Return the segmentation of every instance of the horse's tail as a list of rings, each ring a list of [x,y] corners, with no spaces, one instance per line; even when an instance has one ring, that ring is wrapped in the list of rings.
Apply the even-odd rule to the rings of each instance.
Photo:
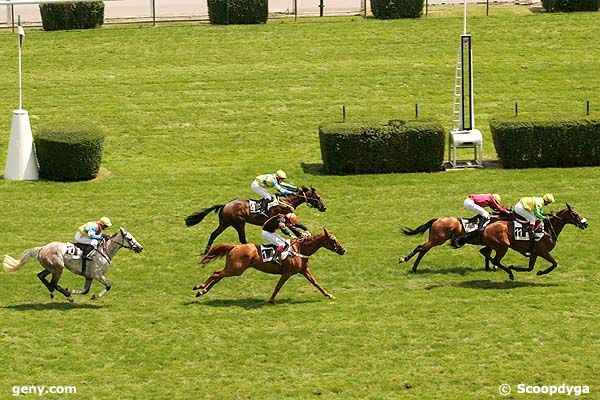
[[[3,264],[5,272],[14,272],[22,268],[28,261],[32,257],[37,257],[42,247],[35,247],[25,250],[22,254],[20,260],[17,260],[8,255],[5,254]]]
[[[422,234],[431,228],[432,224],[438,219],[436,218],[430,220],[426,223],[414,229],[411,229],[406,227],[402,229],[404,234],[409,236],[420,235]]]
[[[185,218],[185,224],[189,227],[195,225],[199,223],[212,211],[218,212],[222,207],[223,209],[224,204],[218,204],[200,211]]]
[[[229,251],[235,247],[235,245],[229,244],[218,244],[210,249],[207,254],[205,254],[199,262],[200,265],[205,265],[216,259],[226,255]]]

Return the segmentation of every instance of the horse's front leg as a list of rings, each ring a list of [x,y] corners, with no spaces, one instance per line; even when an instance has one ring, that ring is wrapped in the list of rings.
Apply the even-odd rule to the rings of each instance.
[[[514,280],[514,275],[510,269],[501,264],[501,260],[504,256],[508,250],[507,248],[500,248],[498,249],[494,249],[496,250],[496,254],[494,258],[486,257],[488,259],[492,262],[492,264],[496,266],[501,269],[507,273],[511,281]]]
[[[552,265],[548,268],[547,269],[542,271],[538,271],[537,274],[538,276],[547,274],[549,273],[556,268],[558,264],[557,263],[555,259],[549,254],[551,253],[547,253],[539,256],[541,257],[548,261],[552,263]]]
[[[91,299],[101,298],[111,289],[111,285],[107,278],[103,275],[102,275],[96,279],[105,286],[97,295],[93,295]]]
[[[86,295],[89,291],[90,290],[93,279],[94,278],[87,278],[86,277],[83,291],[77,290],[72,290],[71,292],[74,294],[79,294]]]
[[[301,271],[301,274],[304,275],[306,279],[322,293],[326,298],[332,299],[336,298],[331,294],[329,293],[322,287],[320,285],[316,280],[313,275],[309,268],[308,267],[303,271]]]
[[[215,240],[223,231],[229,227],[229,225],[224,225],[224,224],[220,222],[218,227],[211,233],[209,240],[205,248],[204,253],[205,254],[207,253]]]
[[[534,254],[530,256],[529,260],[528,267],[525,267],[511,266],[510,269],[515,271],[526,272],[531,272],[534,268],[537,259],[537,255]]]
[[[46,278],[50,273],[51,272],[45,269],[38,273],[37,276],[42,283],[43,283],[50,293],[50,298],[53,299],[54,297],[54,293],[55,287],[51,286],[50,282],[48,282]]]

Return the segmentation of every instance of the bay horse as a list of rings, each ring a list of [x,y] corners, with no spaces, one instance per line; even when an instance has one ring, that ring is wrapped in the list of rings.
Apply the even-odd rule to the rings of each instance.
[[[546,219],[547,222],[544,227],[544,235],[540,240],[536,242],[534,249],[529,259],[529,263],[528,267],[520,267],[511,265],[507,267],[501,264],[501,260],[510,248],[524,255],[529,249],[529,240],[518,241],[514,239],[514,225],[513,221],[497,221],[486,226],[481,239],[482,243],[487,246],[485,249],[495,250],[496,254],[494,258],[487,256],[482,252],[488,261],[507,272],[511,280],[515,280],[512,270],[526,272],[532,271],[535,265],[537,258],[540,257],[550,262],[551,266],[546,269],[537,272],[538,276],[547,274],[554,270],[558,264],[550,254],[556,245],[558,238],[566,224],[572,224],[582,230],[586,229],[588,225],[587,219],[578,214],[578,212],[567,203],[566,208],[551,216]]]
[[[284,213],[294,212],[295,208],[304,203],[311,208],[313,207],[322,212],[326,211],[326,206],[315,188],[302,187],[295,194],[282,195],[278,196],[279,205],[272,207],[269,211],[269,218],[261,213],[250,213],[249,199],[235,199],[224,204],[217,204],[193,214],[185,218],[185,223],[188,228],[199,223],[212,211],[218,213],[219,221],[219,225],[211,234],[208,242],[203,253],[206,254],[217,237],[225,230],[232,225],[237,232],[240,243],[246,244],[245,223],[261,226],[272,216],[280,213]]]
[[[23,252],[19,261],[5,254],[3,263],[5,272],[14,272],[22,268],[34,256],[44,268],[37,276],[50,292],[50,297],[54,298],[54,290],[58,290],[71,302],[73,302],[72,294],[87,294],[94,279],[105,285],[102,291],[92,297],[92,299],[101,298],[111,289],[111,285],[105,275],[115,254],[122,248],[130,249],[140,254],[143,250],[142,245],[128,232],[121,227],[118,232],[104,239],[102,251],[97,251],[91,260],[86,260],[86,270],[82,273],[82,259],[74,257],[66,252],[68,244],[60,242],[52,242],[44,246],[27,249]],[[84,289],[80,291],[61,287],[58,282],[65,267],[74,273],[85,277]],[[49,283],[45,277],[52,274],[52,278]]]
[[[412,272],[417,272],[419,264],[424,255],[432,248],[443,244],[449,239],[455,238],[466,234],[459,218],[453,217],[442,217],[440,218],[434,218],[414,229],[407,228],[403,228],[403,233],[408,236],[420,235],[429,230],[429,234],[428,241],[415,247],[412,252],[406,256],[399,259],[399,263],[408,262],[417,252],[419,254],[412,267]],[[494,221],[502,219],[506,219],[510,218],[510,214],[492,214],[490,217],[490,224]],[[470,239],[466,243],[477,245],[481,244],[479,236]],[[486,269],[489,269],[487,262]]]
[[[202,283],[194,286],[192,290],[198,290],[196,297],[204,295],[217,283],[223,278],[233,276],[239,276],[247,269],[251,267],[266,273],[280,275],[281,276],[269,300],[270,303],[274,303],[276,295],[284,284],[292,275],[300,273],[326,297],[333,300],[334,296],[321,287],[314,277],[308,265],[309,257],[323,247],[342,256],[345,250],[335,236],[325,228],[322,233],[314,236],[308,236],[292,241],[290,254],[280,265],[274,262],[262,262],[260,245],[254,244],[243,244],[239,245],[227,244],[219,244],[210,249],[208,253],[202,257],[198,264],[205,265],[220,257],[226,256],[225,268],[214,272]]]

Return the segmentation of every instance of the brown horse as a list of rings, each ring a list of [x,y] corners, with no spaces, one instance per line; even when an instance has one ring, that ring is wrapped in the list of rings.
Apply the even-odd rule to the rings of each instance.
[[[200,261],[200,265],[205,265],[218,258],[226,255],[225,269],[213,272],[202,284],[195,285],[192,290],[198,290],[196,297],[206,294],[215,284],[225,277],[241,275],[245,270],[251,267],[267,273],[281,275],[269,302],[273,303],[277,294],[286,281],[294,274],[300,273],[322,293],[326,298],[335,298],[321,287],[312,274],[308,266],[309,257],[322,247],[341,255],[345,254],[345,250],[334,235],[325,228],[322,233],[292,241],[291,248],[293,252],[280,265],[273,262],[264,263],[261,256],[260,245],[250,244],[233,245],[229,244],[219,244],[212,248]]]
[[[583,230],[588,227],[588,223],[586,219],[581,217],[569,204],[566,204],[566,208],[553,215],[548,218],[544,228],[544,235],[536,244],[533,252],[529,259],[529,267],[522,267],[510,266],[506,267],[501,264],[501,260],[507,252],[509,247],[523,254],[528,251],[529,245],[529,240],[516,241],[513,234],[514,224],[512,221],[498,221],[487,226],[484,231],[481,239],[483,244],[487,246],[482,252],[486,257],[486,260],[490,261],[496,266],[504,270],[508,273],[510,279],[515,280],[511,270],[532,272],[538,256],[550,262],[551,266],[544,270],[536,272],[538,276],[550,273],[558,264],[550,254],[556,245],[559,236],[566,224],[571,224]],[[493,258],[483,253],[485,249],[495,250],[497,255]]]
[[[420,235],[429,230],[429,234],[428,241],[419,245],[410,253],[406,256],[399,259],[399,263],[408,262],[417,252],[419,254],[412,267],[412,271],[416,272],[419,264],[424,255],[432,248],[443,244],[449,239],[455,238],[465,234],[464,229],[459,219],[455,217],[443,217],[431,219],[426,223],[414,229],[407,228],[403,228],[403,233],[409,236]],[[466,243],[478,245],[481,244],[479,236],[469,239]],[[509,218],[508,215],[501,214],[499,215],[492,215],[490,223],[501,218]],[[486,269],[490,268],[486,263]]]
[[[208,242],[205,248],[204,254],[206,254],[214,241],[224,230],[231,226],[235,228],[238,233],[239,241],[243,244],[247,243],[245,231],[245,224],[248,223],[260,226],[265,223],[268,217],[261,213],[250,213],[249,199],[235,199],[224,204],[218,204],[186,217],[185,222],[186,226],[190,227],[199,223],[212,211],[218,212],[219,218],[219,225],[211,234]],[[269,211],[269,217],[281,213],[286,213],[293,212],[295,208],[304,203],[309,207],[313,207],[322,212],[326,211],[326,206],[315,188],[309,188],[303,187],[296,193],[278,197],[279,205],[272,207]]]

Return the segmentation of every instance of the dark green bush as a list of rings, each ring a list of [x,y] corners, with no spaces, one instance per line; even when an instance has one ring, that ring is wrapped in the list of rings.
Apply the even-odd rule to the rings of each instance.
[[[41,178],[59,181],[76,181],[93,179],[98,173],[100,167],[103,149],[104,137],[97,129],[81,127],[42,128],[34,137],[37,158],[39,165],[39,173]]]
[[[519,117],[515,118],[495,118],[489,121],[495,147],[500,161],[505,168],[563,167],[600,166],[600,120],[585,119],[577,120],[546,120]]]
[[[39,6],[44,30],[51,31],[57,30],[80,29],[89,29],[96,28],[102,25],[104,21],[104,3],[101,1],[94,1],[92,2],[70,3],[48,4],[40,4]]]
[[[390,173],[395,172],[428,172],[440,170],[443,162],[445,133],[443,128],[440,124],[429,121],[399,121],[391,121],[387,124],[381,123],[335,123],[320,125],[319,131],[322,157],[326,174]]]
[[[542,0],[542,4],[546,11],[566,12],[587,11],[600,11],[600,0]]]
[[[370,0],[371,4],[371,9],[375,18],[380,19],[416,18],[420,18],[423,11],[424,0]]]
[[[208,0],[209,19],[212,24],[263,24],[267,22],[268,16],[268,0]]]

